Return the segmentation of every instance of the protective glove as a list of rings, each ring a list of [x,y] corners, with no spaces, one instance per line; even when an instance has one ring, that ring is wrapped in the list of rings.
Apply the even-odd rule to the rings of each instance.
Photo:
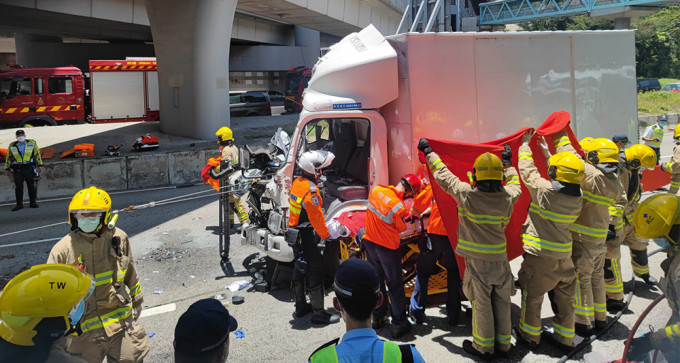
[[[627,360],[637,362],[643,361],[647,353],[654,349],[651,339],[651,335],[646,333],[642,336],[637,338],[632,339],[628,353]]]
[[[503,145],[504,149],[501,153],[503,166],[511,166],[512,164],[512,160],[511,162],[512,156],[512,152],[510,147],[506,144]]]
[[[667,172],[665,164],[660,164],[660,167],[663,172]]]
[[[522,138],[522,143],[528,145],[535,133],[535,131],[530,130],[525,133]]]
[[[610,224],[608,228],[607,234],[606,241],[608,241],[612,240],[616,238],[616,235],[615,226]]]
[[[538,141],[539,142],[537,142],[543,153],[546,159],[549,159],[551,155],[548,144],[544,138],[539,136]]]
[[[133,308],[133,320],[136,321],[137,321],[140,316],[142,312],[142,306],[140,303],[139,305]]]
[[[430,147],[429,143],[425,138],[421,138],[419,141],[417,148],[418,150],[422,151],[425,156],[426,156],[433,151],[432,150]]]

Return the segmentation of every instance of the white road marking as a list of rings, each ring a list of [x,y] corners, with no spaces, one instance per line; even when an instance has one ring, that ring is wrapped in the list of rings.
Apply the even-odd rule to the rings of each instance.
[[[17,246],[27,245],[40,243],[53,241],[57,241],[61,239],[61,237],[57,238],[53,238],[38,240],[23,242],[8,244],[4,245],[0,245],[0,248],[12,247]]]
[[[140,316],[140,318],[156,315],[164,313],[171,312],[176,310],[176,304],[174,303],[170,303],[172,304],[167,304],[143,310]]]

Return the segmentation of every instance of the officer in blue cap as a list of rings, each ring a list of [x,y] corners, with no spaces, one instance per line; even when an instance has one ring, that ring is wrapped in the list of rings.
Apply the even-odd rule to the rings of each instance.
[[[175,363],[221,363],[226,362],[229,352],[229,334],[237,328],[238,324],[236,320],[218,300],[211,298],[197,301],[191,305],[185,313],[181,315],[175,329],[175,338],[173,344],[175,351]]]

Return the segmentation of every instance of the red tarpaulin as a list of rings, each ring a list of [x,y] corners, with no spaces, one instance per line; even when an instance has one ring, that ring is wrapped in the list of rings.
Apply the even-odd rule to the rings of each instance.
[[[433,151],[437,153],[449,170],[464,181],[469,182],[467,173],[472,171],[475,158],[485,152],[493,153],[500,157],[504,144],[509,145],[512,150],[512,165],[516,167],[518,159],[518,149],[522,142],[522,136],[532,128],[523,128],[514,134],[493,141],[476,144],[430,139],[428,140]],[[522,183],[522,196],[514,205],[513,214],[506,229],[507,249],[508,257],[510,261],[523,253],[521,238],[521,228],[526,218],[531,196],[526,188]],[[437,184],[433,182],[433,191],[452,245],[455,249],[457,242],[457,232],[458,223],[457,204],[454,199],[443,191]],[[562,130],[566,130],[574,147],[580,151],[577,139],[569,127],[570,115],[565,111],[552,113],[536,131],[537,135],[543,135],[554,154],[552,135]],[[547,178],[547,169],[546,162],[535,136],[530,144],[537,168],[543,177]],[[458,264],[462,277],[464,273],[464,263],[462,258],[457,256]],[[431,174],[429,180],[434,180]]]
[[[655,169],[651,170],[644,170],[642,173],[642,183],[644,191],[650,191],[658,189],[667,185],[670,183],[671,174],[668,172],[663,172],[658,165]]]

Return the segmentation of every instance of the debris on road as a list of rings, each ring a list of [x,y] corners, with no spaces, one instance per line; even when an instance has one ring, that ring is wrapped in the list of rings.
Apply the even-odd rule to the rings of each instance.
[[[244,301],[245,300],[244,297],[235,295],[235,296],[232,297],[232,303],[235,305],[242,304]]]
[[[152,332],[147,334],[149,338],[151,338],[156,334]]]
[[[243,333],[242,329],[241,329],[234,331],[234,333],[237,339],[238,338],[244,338],[245,336],[244,331]]]
[[[154,289],[153,294],[162,294],[163,292],[163,290],[155,290]]]
[[[252,286],[252,283],[245,280],[239,280],[234,282],[225,288],[233,292],[235,292],[251,286]]]

